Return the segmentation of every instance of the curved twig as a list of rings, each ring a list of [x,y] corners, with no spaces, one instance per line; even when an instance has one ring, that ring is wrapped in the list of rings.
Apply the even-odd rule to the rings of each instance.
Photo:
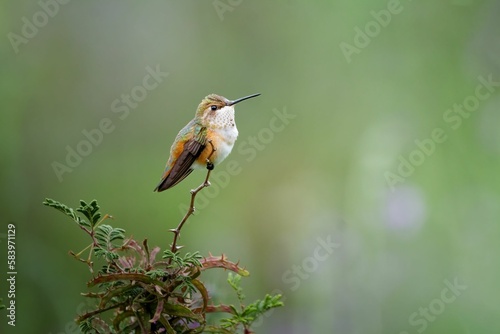
[[[186,213],[179,224],[175,229],[170,229],[170,231],[174,233],[174,237],[173,241],[171,245],[171,252],[176,253],[182,246],[177,246],[177,242],[180,235],[180,232],[183,226],[191,215],[194,213],[195,209],[194,205],[196,196],[203,188],[210,186],[209,178],[212,170],[214,169],[214,165],[210,159],[216,150],[211,140],[208,140],[208,143],[211,147],[211,153],[208,155],[206,163],[207,163],[207,174],[205,179],[203,183],[198,186],[197,188],[190,191],[191,195],[190,205]],[[170,257],[168,264],[171,264],[172,260]]]

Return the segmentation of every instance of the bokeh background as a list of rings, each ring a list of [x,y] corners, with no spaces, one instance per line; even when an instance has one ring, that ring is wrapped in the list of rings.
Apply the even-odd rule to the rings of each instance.
[[[471,334],[500,332],[499,252],[500,248],[500,134],[500,87],[494,83],[487,88],[482,81],[500,82],[500,4],[496,1],[455,0],[435,1],[311,1],[289,0],[265,1],[74,1],[57,3],[43,2],[1,2],[0,82],[1,118],[1,296],[7,302],[5,272],[7,223],[17,226],[17,327],[8,327],[5,315],[0,316],[0,333],[78,333],[71,319],[85,307],[81,293],[89,276],[87,268],[67,255],[69,250],[78,251],[89,243],[81,231],[60,213],[41,205],[46,196],[76,207],[80,199],[98,199],[103,211],[116,217],[112,223],[138,239],[148,238],[151,245],[167,246],[172,236],[166,231],[178,224],[190,190],[201,182],[205,173],[197,172],[171,190],[160,194],[152,192],[162,173],[173,137],[193,116],[200,99],[211,92],[234,98],[259,92],[263,95],[236,106],[240,136],[232,154],[218,169],[219,176],[233,160],[238,172],[206,189],[196,216],[184,227],[181,241],[188,251],[223,253],[247,266],[252,275],[243,282],[249,302],[269,292],[282,291],[286,306],[274,312],[255,327],[256,333],[442,333]],[[223,271],[205,277],[216,298],[233,299]],[[85,146],[85,131],[97,130],[104,118],[108,130],[97,145]],[[153,70],[162,72],[155,88],[143,89],[143,79]],[[66,161],[70,149],[88,152],[70,167]],[[466,103],[470,111],[456,112],[449,108]],[[58,177],[53,163],[69,166]],[[130,107],[122,100],[133,93]]]

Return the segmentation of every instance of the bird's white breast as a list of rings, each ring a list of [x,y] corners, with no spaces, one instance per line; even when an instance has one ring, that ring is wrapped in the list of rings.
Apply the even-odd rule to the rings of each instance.
[[[224,160],[231,152],[233,148],[238,135],[238,131],[235,124],[230,127],[225,127],[214,131],[218,133],[219,137],[217,148],[217,153],[215,161],[214,159],[214,164],[218,164]]]
[[[238,132],[235,121],[234,112],[234,106],[226,106],[217,111],[216,116],[208,120],[208,126],[210,129],[217,137],[215,145],[217,150],[214,156],[215,158],[213,162],[216,165],[222,162],[231,152],[238,136]],[[206,167],[204,166],[196,166],[199,167]]]

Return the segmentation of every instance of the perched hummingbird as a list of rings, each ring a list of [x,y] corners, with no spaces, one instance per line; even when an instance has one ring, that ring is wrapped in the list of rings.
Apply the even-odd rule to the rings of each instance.
[[[234,100],[229,100],[224,97],[214,94],[210,94],[203,99],[199,105],[196,112],[195,118],[188,123],[178,134],[170,150],[170,155],[164,172],[160,182],[154,190],[160,192],[175,186],[185,178],[196,168],[202,168],[207,167],[207,159],[210,155],[210,161],[214,166],[220,163],[230,154],[238,135],[238,131],[235,123],[234,106],[239,102],[261,95],[255,94],[247,96]],[[211,144],[207,143],[211,140]]]

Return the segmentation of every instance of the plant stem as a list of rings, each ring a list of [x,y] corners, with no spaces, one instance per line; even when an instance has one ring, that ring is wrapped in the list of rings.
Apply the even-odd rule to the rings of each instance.
[[[176,253],[182,246],[177,246],[177,242],[180,235],[180,231],[190,216],[194,213],[195,209],[194,205],[196,196],[203,188],[210,186],[209,178],[212,170],[214,169],[214,166],[210,159],[216,150],[211,140],[208,140],[208,144],[210,144],[211,148],[211,152],[207,158],[207,174],[205,179],[203,183],[198,186],[197,188],[190,191],[191,195],[190,205],[187,212],[182,219],[179,224],[175,229],[169,230],[174,233],[174,237],[173,241],[171,245],[171,252]],[[171,257],[168,262],[169,266],[172,261]]]

